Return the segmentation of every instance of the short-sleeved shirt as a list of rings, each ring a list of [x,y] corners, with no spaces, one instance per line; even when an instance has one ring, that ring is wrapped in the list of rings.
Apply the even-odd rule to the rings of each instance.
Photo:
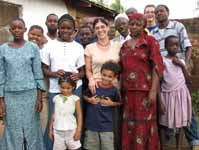
[[[42,62],[43,63],[49,66],[52,72],[55,72],[61,69],[67,72],[75,72],[77,73],[79,68],[85,65],[84,56],[84,48],[78,43],[74,41],[70,42],[61,42],[57,40],[55,40],[50,42],[45,45],[41,52],[41,56]],[[59,93],[58,79],[56,78],[50,78],[50,83],[49,92],[54,93]],[[77,81],[77,88],[82,84],[82,80],[78,80],[80,81]]]
[[[169,21],[169,22],[166,28],[165,29],[161,29],[158,27],[157,27],[151,31],[151,32],[157,41],[159,42],[160,46],[160,51],[162,56],[166,56],[167,54],[167,50],[165,48],[165,38],[171,35],[177,36],[179,38],[180,44],[180,48],[178,52],[178,56],[181,58],[184,58],[184,54],[187,47],[191,47],[192,46],[190,41],[188,37],[188,35],[186,29],[182,23],[175,21]]]
[[[86,56],[91,57],[92,63],[92,70],[93,76],[96,81],[100,81],[101,79],[101,75],[100,71],[103,64],[108,61],[113,60],[111,61],[119,62],[119,53],[121,45],[119,42],[115,42],[111,41],[111,44],[108,50],[106,51],[101,50],[97,45],[97,43],[95,42],[90,44],[86,46],[85,53]]]
[[[76,103],[76,102],[81,99],[78,97],[79,96],[73,95],[66,97],[62,95],[58,94],[60,95],[56,95],[53,99],[54,105],[55,110],[54,108],[55,115],[54,122],[54,129],[59,130],[72,130],[77,128],[77,124],[76,119],[74,115]]]
[[[86,110],[85,123],[85,128],[92,131],[101,132],[112,132],[113,130],[113,107],[110,107],[104,106],[100,103],[94,105],[92,104],[87,104]],[[100,87],[96,89],[96,94],[94,95],[101,97],[109,97],[112,101],[116,102],[120,100],[119,92],[118,91],[116,87],[112,86],[113,87]],[[88,93],[84,95],[86,95],[90,97],[92,96]]]

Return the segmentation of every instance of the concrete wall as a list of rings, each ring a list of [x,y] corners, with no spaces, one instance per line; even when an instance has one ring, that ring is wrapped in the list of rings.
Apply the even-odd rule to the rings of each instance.
[[[15,4],[20,5],[22,6],[21,15],[25,21],[26,23],[27,28],[29,29],[30,26],[35,24],[40,25],[46,30],[45,22],[47,14],[53,13],[57,14],[59,17],[63,14],[68,12],[67,9],[67,8],[63,0],[0,0],[2,1],[11,3]]]

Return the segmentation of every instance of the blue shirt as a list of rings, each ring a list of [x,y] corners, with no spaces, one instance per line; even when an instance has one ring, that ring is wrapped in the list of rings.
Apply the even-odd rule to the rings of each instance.
[[[99,103],[94,105],[92,104],[88,104],[86,108],[85,126],[85,128],[92,131],[101,132],[112,132],[113,130],[113,114],[114,108],[112,107],[103,106],[101,103]],[[100,87],[96,89],[96,95],[102,97],[109,97],[113,102],[119,101],[120,97],[118,91],[115,87],[106,88],[102,87]],[[88,95],[87,95],[87,96],[91,97]]]

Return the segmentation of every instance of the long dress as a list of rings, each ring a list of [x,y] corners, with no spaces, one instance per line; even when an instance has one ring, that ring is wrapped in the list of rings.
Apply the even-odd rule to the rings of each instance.
[[[121,78],[124,91],[123,121],[122,130],[122,150],[159,150],[160,148],[158,134],[156,118],[157,114],[156,113],[156,103],[149,105],[147,98],[148,98],[149,90],[151,89],[152,73],[152,68],[156,67],[155,68],[156,72],[161,76],[163,71],[163,65],[161,56],[159,50],[159,44],[154,38],[143,33],[140,38],[135,47],[129,47],[125,41],[122,48],[120,54],[122,69]]]
[[[9,47],[7,43],[0,47],[0,97],[4,97],[5,102],[6,106],[6,115],[5,128],[3,138],[0,144],[0,150],[23,150],[24,146],[29,150],[44,150],[43,138],[40,125],[39,114],[35,112],[35,104],[37,96],[37,89],[45,90],[43,75],[41,68],[41,65],[38,47],[34,44],[26,41],[23,47],[19,48],[13,48]]]
[[[163,61],[165,69],[163,75],[163,80],[161,86],[161,98],[162,102],[164,105],[166,110],[164,115],[160,115],[159,123],[164,126],[168,127],[169,128],[179,128],[188,126],[191,122],[192,110],[191,101],[191,97],[188,89],[186,85],[184,75],[181,68],[173,63],[171,59],[164,57],[163,56]],[[185,63],[182,59],[181,61],[185,64]]]

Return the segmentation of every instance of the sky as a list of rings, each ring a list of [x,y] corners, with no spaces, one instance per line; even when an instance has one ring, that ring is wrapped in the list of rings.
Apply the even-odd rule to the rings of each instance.
[[[170,14],[169,18],[172,19],[176,19],[191,18],[199,16],[199,11],[194,10],[197,8],[197,1],[199,0],[120,0],[122,5],[125,7],[123,8],[135,7],[138,11],[142,13],[144,9],[145,6],[149,4],[153,4],[157,6],[159,4],[164,4],[168,6],[170,10]],[[113,0],[103,0],[110,4]]]

